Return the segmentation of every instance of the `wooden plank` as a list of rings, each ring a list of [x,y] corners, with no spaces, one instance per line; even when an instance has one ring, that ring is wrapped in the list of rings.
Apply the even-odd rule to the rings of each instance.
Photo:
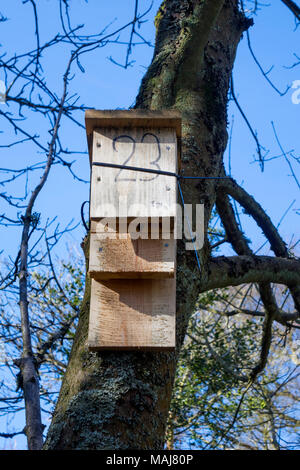
[[[177,187],[177,181],[175,177],[157,174],[154,175],[136,171],[102,167],[93,165],[91,177],[91,194],[90,219],[99,219],[105,217],[176,217]],[[93,162],[100,162],[109,163],[161,170],[176,173],[177,169],[177,147],[175,130],[169,128],[157,129],[142,128],[106,128],[94,130],[93,157]]]
[[[108,237],[111,233],[111,238],[115,238],[115,232],[122,233],[131,233],[138,229],[137,222],[140,222],[141,226],[139,231],[141,234],[141,238],[147,238],[151,234],[151,239],[169,239],[174,237],[174,220],[165,218],[154,218],[150,220],[146,217],[144,222],[142,218],[131,218],[122,218],[114,219],[108,218],[98,219],[91,219],[90,224],[90,233],[106,233]],[[143,236],[144,231],[147,236]]]
[[[99,128],[125,128],[135,128],[139,127],[160,128],[171,128],[175,129],[178,145],[178,157],[180,153],[181,129],[181,113],[176,110],[165,110],[161,111],[153,110],[134,109],[130,110],[86,110],[85,115],[85,120],[90,161],[90,165],[92,162],[93,136],[94,129]]]
[[[176,241],[173,239],[166,240],[160,239],[132,239],[129,233],[122,234],[115,232],[113,237],[108,238],[107,234],[99,232],[90,234],[90,251],[89,272],[91,277],[98,280],[109,279],[162,279],[174,277],[175,270],[176,246]]]
[[[139,349],[146,350],[171,350],[175,348],[175,313],[176,279],[160,280],[114,280],[98,282],[92,278],[91,285],[91,299],[88,344],[90,350],[116,349],[121,350]]]

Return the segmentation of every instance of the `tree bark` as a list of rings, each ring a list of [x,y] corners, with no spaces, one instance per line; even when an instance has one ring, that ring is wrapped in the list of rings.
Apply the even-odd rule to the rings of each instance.
[[[194,312],[197,298],[208,269],[209,251],[207,242],[199,254],[203,272],[201,277],[193,253],[185,251],[182,243],[178,243],[177,294],[177,351],[172,353],[118,352],[89,353],[86,345],[90,294],[90,283],[88,278],[78,326],[68,366],[45,446],[50,449],[163,449],[166,423],[171,397],[177,357],[183,340],[190,315]],[[238,0],[165,0],[156,17],[156,44],[153,60],[142,82],[136,102],[136,108],[159,109],[175,108],[181,111],[183,120],[182,155],[182,172],[186,175],[220,176],[223,170],[222,156],[227,144],[227,98],[230,78],[239,41],[243,31],[251,24],[238,9]],[[189,181],[182,184],[186,203],[204,203],[206,228],[216,199],[215,180]],[[88,259],[88,238],[84,243],[86,255]]]

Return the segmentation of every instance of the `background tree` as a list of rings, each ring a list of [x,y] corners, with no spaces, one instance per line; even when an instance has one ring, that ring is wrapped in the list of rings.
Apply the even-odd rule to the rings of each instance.
[[[45,424],[48,424],[51,413],[56,402],[62,378],[64,374],[75,332],[84,285],[84,268],[81,257],[73,255],[67,263],[56,260],[55,279],[52,270],[32,273],[31,290],[29,297],[31,316],[31,338],[39,374],[41,407],[44,415]],[[22,391],[22,377],[19,371],[16,375],[16,367],[13,361],[16,357],[20,357],[23,349],[19,316],[15,309],[15,294],[11,292],[5,292],[2,299],[4,305],[1,309],[0,334],[2,347],[1,356],[2,367],[5,371],[5,376],[0,389],[1,415],[7,417],[8,421],[14,425],[13,429],[2,432],[0,436],[11,439],[20,434],[26,434],[26,429],[14,430],[18,421],[18,415],[24,413],[24,399]]]
[[[263,314],[257,310],[257,294],[254,286],[212,292],[208,295],[200,296],[199,309],[193,316],[190,322],[186,340],[181,351],[176,377],[167,430],[167,445],[169,449],[180,448],[185,444],[197,449],[243,449],[258,450],[298,448],[299,413],[298,406],[299,364],[298,330],[291,330],[279,324],[275,325],[273,332],[273,344],[270,353],[267,367],[251,387],[245,389],[244,378],[257,360],[258,350],[256,345],[260,343]]]

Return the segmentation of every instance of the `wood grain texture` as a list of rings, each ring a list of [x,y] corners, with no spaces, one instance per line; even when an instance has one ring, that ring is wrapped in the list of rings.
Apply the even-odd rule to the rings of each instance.
[[[91,297],[88,344],[90,350],[114,349],[125,350],[135,349],[148,350],[169,350],[175,348],[175,309],[176,279],[160,280],[113,280],[101,282],[91,279]]]
[[[90,234],[90,251],[89,272],[91,277],[98,280],[107,279],[161,279],[174,277],[175,269],[176,247],[176,243],[175,239],[165,240],[140,239],[132,240],[130,234],[125,234],[115,233],[115,238],[108,238],[106,233],[98,233]]]
[[[92,166],[91,181],[90,219],[97,219],[108,217],[169,217],[174,218],[176,214],[177,190],[177,181],[175,177],[164,175],[147,173],[129,170]],[[93,148],[93,162],[111,163],[177,173],[177,146],[175,130],[166,128],[102,128],[94,131]]]
[[[133,109],[129,110],[86,110],[85,115],[85,120],[90,162],[92,165],[93,135],[94,128],[136,128],[140,127],[157,128],[171,128],[175,130],[177,138],[178,148],[178,158],[180,154],[181,128],[181,113],[176,110],[163,110],[159,111],[155,110],[137,109]],[[178,166],[180,167],[180,162]]]
[[[136,232],[140,232],[140,238],[146,239],[151,234],[151,239],[169,239],[174,237],[174,220],[166,218],[152,218],[149,222],[149,218],[123,218],[113,219],[109,217],[97,220],[91,219],[90,224],[90,233],[106,233],[106,235],[114,238],[116,232],[124,234],[123,235],[126,239],[126,233],[134,234]]]

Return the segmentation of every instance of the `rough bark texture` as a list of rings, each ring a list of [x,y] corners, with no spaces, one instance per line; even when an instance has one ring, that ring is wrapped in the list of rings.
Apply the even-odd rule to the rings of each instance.
[[[159,109],[176,108],[182,112],[183,122],[182,157],[182,171],[187,175],[219,176],[223,170],[222,158],[227,142],[227,97],[229,82],[238,43],[243,31],[250,24],[239,11],[236,0],[205,0],[165,0],[156,17],[157,36],[153,61],[142,83],[136,104],[137,108]],[[177,353],[106,352],[89,354],[86,345],[88,322],[90,285],[87,279],[85,296],[81,310],[80,319],[68,367],[45,446],[46,449],[163,449],[166,421],[171,397]],[[177,336],[178,352],[183,339],[189,316],[193,313],[197,296],[206,277],[205,273],[209,252],[206,243],[200,254],[203,270],[203,279],[199,274],[193,252],[186,252],[180,242],[178,247]],[[215,181],[207,180],[200,183],[189,182],[182,184],[186,203],[205,203],[207,225],[215,199]]]

